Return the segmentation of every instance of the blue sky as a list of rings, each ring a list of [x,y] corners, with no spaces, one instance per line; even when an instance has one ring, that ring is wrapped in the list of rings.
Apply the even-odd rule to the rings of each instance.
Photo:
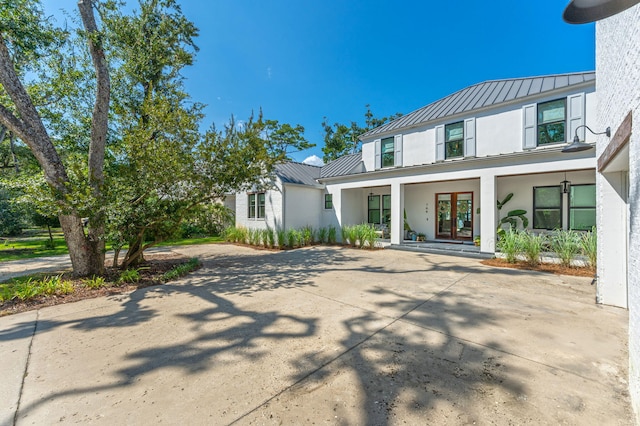
[[[197,43],[200,48],[195,65],[184,72],[187,89],[195,100],[207,104],[205,128],[214,122],[219,128],[233,115],[241,121],[262,107],[266,118],[305,126],[306,139],[317,144],[316,148],[293,155],[299,162],[311,155],[322,157],[323,134],[321,124],[325,115],[331,123],[361,121],[368,103],[376,116],[387,116],[396,112],[407,113],[472,84],[488,80],[591,70],[595,69],[595,43],[594,24],[576,26],[563,23],[561,14],[569,0],[507,1],[480,2],[468,0],[444,2],[436,1],[329,0],[317,1],[293,0],[254,1],[240,0],[181,0],[183,13],[201,30]],[[75,10],[76,0],[44,0],[46,11],[58,15],[58,9]]]

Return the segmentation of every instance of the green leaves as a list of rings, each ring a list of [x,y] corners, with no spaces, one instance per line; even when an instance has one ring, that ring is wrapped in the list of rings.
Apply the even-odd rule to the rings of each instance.
[[[322,149],[324,154],[323,159],[325,163],[332,161],[342,156],[353,153],[358,152],[361,147],[359,136],[375,128],[394,120],[402,115],[400,112],[387,117],[375,118],[367,103],[365,115],[365,126],[360,126],[357,122],[353,121],[348,125],[339,123],[329,124],[325,116],[322,125],[325,132],[324,141],[325,145]]]

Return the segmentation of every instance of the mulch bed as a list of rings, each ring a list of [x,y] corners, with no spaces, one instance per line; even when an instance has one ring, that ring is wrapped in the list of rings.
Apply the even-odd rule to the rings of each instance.
[[[187,257],[175,254],[145,255],[145,262],[137,267],[141,279],[134,283],[116,283],[122,270],[109,267],[105,268],[105,277],[106,285],[102,288],[92,289],[87,287],[83,284],[83,280],[75,277],[70,273],[63,274],[63,279],[71,281],[74,287],[74,292],[66,295],[55,295],[38,297],[25,302],[19,301],[7,301],[0,304],[0,316],[4,316],[55,305],[74,302],[81,300],[124,293],[145,287],[164,284],[162,277],[164,273],[180,265],[189,262]]]
[[[497,258],[489,259],[481,261],[481,263],[488,266],[503,267],[524,270],[529,270],[552,273],[562,275],[568,275],[593,278],[595,275],[595,269],[587,267],[567,267],[560,264],[544,263],[540,263],[535,266],[533,266],[525,262],[519,261],[515,263],[508,263],[505,259]]]

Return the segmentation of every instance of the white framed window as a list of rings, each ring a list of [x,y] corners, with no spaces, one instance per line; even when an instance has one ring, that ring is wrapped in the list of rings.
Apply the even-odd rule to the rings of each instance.
[[[394,167],[401,167],[403,164],[402,154],[403,140],[402,134],[380,139],[376,139],[374,142],[375,156],[375,169],[378,169]]]
[[[453,123],[445,125],[445,159],[453,158],[464,157],[464,121]]]
[[[388,167],[392,167],[395,165],[394,150],[394,137],[388,137],[390,138],[385,138],[381,140],[381,158],[382,164],[380,165],[384,168]]]
[[[537,104],[537,146],[552,144],[562,143],[566,142],[566,98],[563,98]]]
[[[252,193],[248,194],[248,218],[259,218],[257,219],[265,218],[265,205],[266,197],[264,191],[259,193]]]

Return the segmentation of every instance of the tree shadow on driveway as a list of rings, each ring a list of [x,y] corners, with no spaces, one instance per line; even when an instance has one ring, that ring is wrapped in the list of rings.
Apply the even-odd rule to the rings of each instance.
[[[80,377],[72,386],[57,389],[51,378],[51,389],[35,397],[24,382],[28,396],[19,407],[18,419],[33,419],[57,405],[70,406],[79,394],[91,399],[103,391],[126,392],[139,382],[160,373],[182,374],[188,380],[204,375],[213,381],[230,369],[248,376],[251,400],[231,400],[226,407],[210,408],[222,423],[244,423],[257,419],[268,410],[274,412],[273,422],[300,423],[309,418],[336,423],[383,425],[405,420],[466,424],[490,416],[500,423],[512,418],[508,406],[494,406],[497,399],[522,408],[518,398],[528,392],[526,386],[511,377],[522,374],[517,365],[503,362],[500,342],[493,340],[462,339],[457,333],[462,329],[473,332],[502,321],[500,310],[487,310],[464,300],[457,300],[445,285],[431,294],[405,292],[382,285],[361,285],[371,305],[365,307],[320,294],[320,286],[331,287],[322,276],[328,272],[348,274],[411,274],[400,267],[369,265],[358,251],[335,248],[313,249],[274,253],[243,251],[238,254],[216,254],[205,258],[203,268],[180,281],[110,299],[121,306],[114,313],[70,319],[63,316],[38,321],[36,335],[62,328],[71,328],[70,339],[85,334],[97,333],[117,339],[119,333],[135,328],[159,331],[168,317],[176,326],[148,344],[135,345],[117,356],[110,372],[111,380],[104,384],[94,384],[91,377]],[[202,397],[223,404],[228,389],[221,385]],[[21,324],[0,332],[0,340],[8,340],[22,332]],[[172,403],[188,412],[196,403],[178,395]],[[461,266],[459,275],[488,272],[485,267]],[[270,374],[279,380],[267,390],[258,389]],[[434,272],[447,272],[455,268],[433,264]],[[455,408],[441,415],[442,403]],[[302,306],[318,305],[318,310],[302,310]],[[174,306],[170,301],[179,300],[184,306]],[[282,361],[280,365],[269,365],[275,359]],[[333,317],[324,316],[325,311],[336,313]],[[554,420],[541,414],[543,422]],[[232,414],[231,406],[242,407]],[[321,308],[331,303],[331,310]],[[198,417],[187,420],[198,423]],[[393,308],[397,314],[387,313]]]

